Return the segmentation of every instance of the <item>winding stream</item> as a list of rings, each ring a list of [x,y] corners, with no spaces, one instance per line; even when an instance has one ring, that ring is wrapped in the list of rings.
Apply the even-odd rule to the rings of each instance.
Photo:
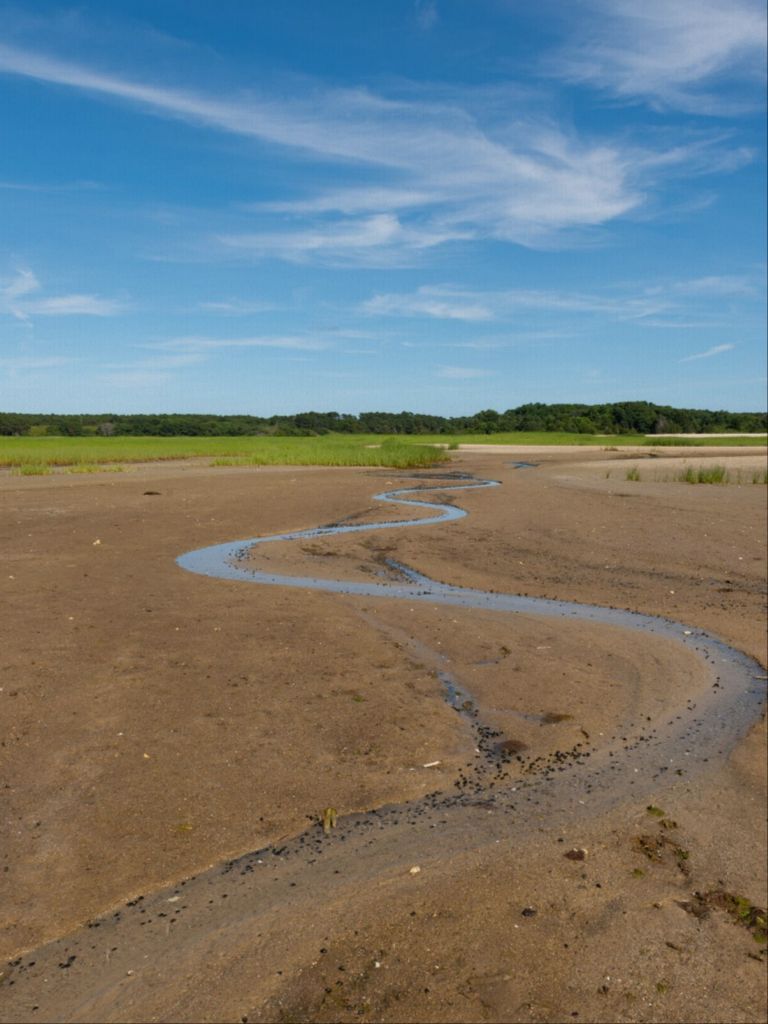
[[[362,532],[420,527],[461,519],[468,514],[457,506],[413,497],[427,490],[458,491],[500,486],[497,480],[472,480],[467,482],[403,488],[373,495],[376,501],[419,508],[431,514],[418,518],[351,525],[337,524],[215,545],[184,554],[176,560],[183,569],[203,575],[258,584],[284,586],[370,598],[400,600],[583,621],[624,630],[639,631],[657,637],[671,639],[692,651],[706,665],[704,688],[696,694],[695,716],[687,706],[686,715],[654,723],[620,750],[590,752],[594,765],[610,756],[610,785],[599,785],[596,777],[591,788],[605,790],[610,803],[620,796],[616,774],[640,774],[655,780],[667,770],[690,773],[695,767],[727,754],[760,715],[765,695],[764,672],[756,661],[709,633],[666,618],[602,606],[492,592],[440,583],[400,563],[390,562],[409,583],[373,583],[271,573],[252,568],[247,560],[251,551],[264,544]],[[499,802],[503,794],[497,791],[493,798]]]

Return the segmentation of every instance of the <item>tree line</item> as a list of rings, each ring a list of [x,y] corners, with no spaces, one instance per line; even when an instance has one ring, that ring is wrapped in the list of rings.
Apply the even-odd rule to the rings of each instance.
[[[310,436],[330,433],[408,435],[481,433],[486,434],[513,431],[537,431],[591,434],[630,434],[764,432],[768,429],[768,414],[757,412],[730,412],[723,410],[684,409],[637,401],[593,405],[528,403],[501,413],[489,408],[470,416],[448,417],[404,411],[399,413],[363,412],[356,415],[334,412],[306,412],[266,417],[242,415],[184,414],[60,414],[0,413],[0,435],[11,436],[291,436]]]

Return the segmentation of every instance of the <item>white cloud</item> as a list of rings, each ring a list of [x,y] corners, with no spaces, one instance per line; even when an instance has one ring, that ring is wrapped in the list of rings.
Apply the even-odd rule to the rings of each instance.
[[[25,304],[25,312],[29,315],[41,315],[46,316],[71,315],[112,316],[124,310],[125,305],[115,300],[102,298],[93,295],[73,294],[36,300]]]
[[[471,293],[447,290],[439,287],[422,286],[412,295],[390,294],[380,294],[367,301],[363,308],[366,313],[374,315],[423,316],[472,322],[483,321],[494,319],[495,315],[490,304],[485,304],[479,296],[472,297]]]
[[[108,299],[86,294],[74,294],[37,298],[28,298],[42,287],[34,273],[28,269],[20,269],[6,284],[0,284],[0,314],[5,313],[25,322],[34,316],[65,316],[74,315],[107,316],[115,315],[124,309],[125,305],[113,299]]]
[[[730,325],[726,321],[718,318],[714,318],[707,320],[697,320],[679,319],[673,316],[667,319],[662,319],[650,317],[642,319],[642,326],[647,327],[678,330],[705,329],[721,329]]]
[[[709,358],[734,349],[736,346],[733,344],[722,344],[713,347],[703,352],[691,355],[678,360],[679,363],[684,363],[705,358]]]
[[[406,293],[379,293],[362,304],[361,311],[370,316],[381,317],[427,318],[468,322],[510,324],[515,331],[508,340],[527,337],[524,314],[534,312],[540,315],[557,317],[557,331],[536,329],[539,337],[564,336],[560,326],[564,315],[597,318],[615,322],[636,322],[638,326],[660,328],[721,328],[731,322],[738,299],[747,300],[759,293],[755,280],[745,276],[713,275],[693,279],[650,285],[628,283],[599,292],[573,292],[550,289],[508,289],[492,291],[476,291],[449,284],[427,285]],[[488,339],[471,339],[463,345],[486,346]],[[725,309],[723,299],[732,298]]]
[[[756,291],[755,285],[749,278],[739,276],[715,275],[677,282],[672,286],[675,291],[687,294],[715,295],[719,296],[732,295],[754,295]]]
[[[452,239],[468,237],[466,232],[455,230],[446,231],[428,227],[416,228],[402,225],[396,214],[382,213],[364,218],[337,220],[316,225],[309,230],[274,232],[254,232],[219,236],[217,240],[221,245],[233,251],[257,258],[278,257],[291,262],[303,263],[309,260],[338,264],[364,265],[370,260],[374,265],[407,263],[415,259],[419,251]]]
[[[507,319],[520,310],[532,310],[592,314],[607,314],[618,320],[628,320],[646,317],[667,309],[667,300],[644,296],[609,296],[530,289],[513,289],[498,291],[476,292],[447,285],[421,286],[414,293],[396,294],[379,294],[363,304],[363,311],[371,315],[416,316],[473,321]]]
[[[204,361],[204,354],[196,352],[182,352],[175,354],[163,354],[125,363],[110,363],[104,364],[103,368],[110,370],[131,371],[141,372],[148,371],[161,371],[181,368],[186,366],[198,364]]]
[[[231,299],[229,300],[200,302],[197,307],[200,311],[231,316],[249,315],[274,310],[273,304],[256,300],[247,300]]]
[[[158,349],[179,350],[194,353],[204,353],[222,349],[253,348],[270,348],[315,351],[322,350],[328,347],[327,343],[319,339],[300,336],[277,336],[268,335],[242,338],[215,338],[200,336],[185,336],[151,344],[147,346]]]
[[[252,203],[245,205],[244,209],[256,212],[291,213],[325,213],[329,212],[345,214],[367,213],[383,209],[404,209],[428,204],[434,199],[431,191],[378,186],[355,186],[325,193],[306,199]]]
[[[143,110],[294,150],[296,155],[346,164],[347,177],[365,174],[365,184],[349,182],[327,193],[257,206],[256,213],[289,216],[268,230],[219,234],[219,247],[252,256],[274,256],[289,260],[358,261],[371,264],[380,256],[383,266],[416,258],[419,253],[451,241],[489,238],[531,246],[550,246],[563,232],[598,227],[641,206],[653,181],[666,168],[661,152],[642,152],[630,145],[583,138],[537,114],[512,88],[498,90],[493,103],[482,104],[470,88],[458,93],[425,85],[402,86],[394,98],[380,97],[365,89],[324,89],[319,86],[296,97],[243,95],[224,99],[142,83],[12,47],[0,45],[0,70],[138,105]],[[677,145],[671,164],[685,164],[687,148]],[[299,231],[290,218],[303,216]],[[697,143],[696,158],[706,161]]]
[[[641,148],[618,136],[611,142],[582,136],[540,114],[537,103],[511,86],[498,86],[489,98],[488,90],[399,83],[388,98],[362,88],[330,89],[316,83],[296,95],[243,93],[223,97],[142,82],[7,45],[0,45],[0,71],[83,91],[134,106],[145,112],[245,137],[285,150],[283,155],[344,165],[344,183],[328,191],[244,207],[258,218],[258,230],[217,231],[205,251],[208,257],[271,258],[336,265],[407,266],[420,262],[426,252],[447,243],[491,239],[539,248],[565,243],[625,215],[639,211],[665,176],[688,171],[707,172],[752,158],[723,138],[684,140],[671,147],[646,143]],[[591,66],[575,55],[567,64],[568,74],[589,78]],[[639,19],[642,26],[663,24],[659,0],[649,0],[651,14]],[[626,0],[616,0],[621,16],[607,19],[617,32],[631,18]],[[690,16],[691,0],[678,0],[664,9],[684,8]],[[709,11],[715,0],[701,0]],[[682,15],[675,21],[691,28]]]
[[[442,378],[462,380],[475,379],[491,376],[491,371],[486,369],[454,366],[443,366],[438,369],[437,375]]]
[[[39,281],[31,270],[27,269],[19,269],[14,278],[0,288],[0,296],[7,301],[11,301],[17,298],[38,290],[40,287]]]
[[[735,114],[761,103],[765,63],[766,20],[763,0],[586,0],[587,15],[576,31],[576,41],[547,62],[548,69],[558,77],[603,88],[622,98],[642,98],[656,106],[676,108],[703,114]],[[716,93],[706,92],[709,86],[717,86]]]

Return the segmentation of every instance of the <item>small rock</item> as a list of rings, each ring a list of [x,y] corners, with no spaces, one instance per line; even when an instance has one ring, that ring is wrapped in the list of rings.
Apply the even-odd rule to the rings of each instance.
[[[567,859],[574,861],[583,861],[586,859],[588,851],[584,848],[573,848],[573,849],[566,851],[564,855]]]
[[[416,875],[421,872],[421,870],[420,866],[414,866],[409,869],[409,874],[412,875]]]
[[[522,917],[531,917],[536,916],[537,912],[535,908],[529,906],[524,908],[521,912]]]

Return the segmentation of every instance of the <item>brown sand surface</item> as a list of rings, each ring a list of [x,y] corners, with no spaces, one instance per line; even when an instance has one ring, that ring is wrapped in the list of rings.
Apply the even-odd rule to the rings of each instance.
[[[701,686],[701,668],[687,650],[627,631],[470,610],[411,605],[197,577],[180,570],[176,555],[210,544],[337,522],[411,518],[411,510],[375,505],[373,493],[398,486],[426,486],[405,472],[325,469],[208,469],[202,466],[147,466],[119,475],[0,479],[3,951],[12,963],[0,988],[0,1020],[757,1021],[765,1018],[764,956],[723,892],[765,908],[765,726],[758,724],[729,758],[658,789],[651,800],[665,815],[648,814],[647,798],[554,824],[543,810],[535,828],[480,840],[495,811],[477,805],[478,825],[458,832],[443,855],[437,831],[432,842],[408,847],[395,829],[362,855],[324,854],[324,866],[310,871],[299,859],[270,887],[247,874],[235,893],[205,874],[187,890],[177,884],[234,856],[302,833],[326,806],[340,815],[407,801],[444,789],[474,760],[474,741],[468,722],[442,699],[438,671],[450,671],[501,738],[524,744],[524,761],[601,742],[684,707]],[[267,546],[253,553],[253,564],[271,571],[371,581],[388,575],[386,557],[446,583],[643,610],[710,630],[765,664],[765,487],[694,487],[664,480],[666,460],[635,456],[642,479],[628,482],[625,456],[597,451],[537,452],[537,470],[512,470],[509,452],[454,453],[452,468],[502,481],[501,488],[443,494],[471,514],[465,520],[417,528]],[[78,930],[140,894],[176,884],[175,894],[209,885],[216,899],[194,926],[163,924],[161,953],[138,917]],[[84,950],[69,966],[60,946],[39,947],[70,933]],[[408,857],[417,848],[421,871],[412,875]],[[586,848],[584,861],[564,856],[572,848]]]

